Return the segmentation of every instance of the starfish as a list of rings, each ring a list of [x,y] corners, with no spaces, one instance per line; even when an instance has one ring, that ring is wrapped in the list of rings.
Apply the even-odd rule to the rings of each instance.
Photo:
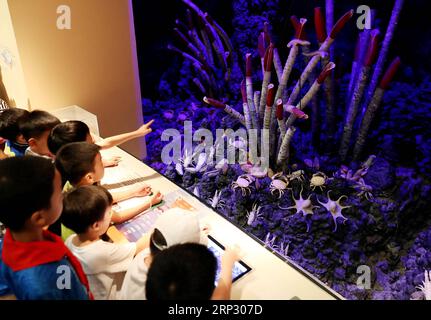
[[[335,228],[333,231],[334,233],[337,229],[337,218],[342,218],[344,223],[349,219],[345,217],[342,214],[342,210],[348,208],[352,207],[350,206],[341,206],[340,202],[342,198],[346,198],[347,200],[347,196],[343,195],[337,200],[335,201],[330,198],[329,194],[331,190],[327,192],[327,196],[328,200],[326,203],[323,203],[318,200],[319,203],[327,209],[331,214],[335,224]]]
[[[313,206],[310,199],[311,195],[307,198],[306,199],[302,198],[302,193],[303,189],[301,188],[300,196],[298,200],[293,196],[293,192],[292,195],[294,202],[295,200],[295,205],[287,208],[285,208],[279,207],[284,210],[294,209],[296,210],[295,214],[298,213],[302,213],[305,218],[308,215],[312,215],[314,214],[313,210],[314,208],[318,208],[320,206]],[[307,232],[309,231],[309,227],[310,227],[309,223],[307,223]]]

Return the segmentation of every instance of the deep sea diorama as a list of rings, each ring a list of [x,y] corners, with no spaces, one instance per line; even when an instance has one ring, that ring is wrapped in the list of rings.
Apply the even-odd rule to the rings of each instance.
[[[148,155],[145,162],[174,182],[196,195],[233,223],[261,241],[269,250],[305,269],[347,299],[425,299],[423,284],[425,271],[431,270],[431,131],[430,127],[431,81],[427,65],[408,66],[403,59],[403,45],[396,37],[408,26],[403,14],[408,8],[404,0],[385,1],[385,6],[369,4],[370,11],[354,1],[312,1],[266,0],[199,1],[177,0],[173,22],[165,25],[167,37],[150,45],[153,28],[146,37],[137,33],[145,119],[154,118],[153,133],[147,137]],[[247,150],[247,141],[222,136],[209,146],[217,154],[219,145],[229,145],[235,149],[238,157],[248,154],[247,161],[230,164],[224,159],[207,165],[208,153],[189,153],[184,150],[176,163],[166,164],[161,161],[162,148],[169,142],[162,142],[162,132],[170,127],[184,132],[184,121],[192,121],[193,131],[204,128],[216,133],[216,129],[257,129],[256,143],[260,151],[269,153],[269,167],[260,166],[259,157]],[[145,76],[145,58],[151,61],[150,52],[163,52],[164,61],[157,72]],[[371,271],[369,287],[358,286],[358,271],[365,267]],[[411,41],[409,50],[419,56],[424,53],[417,36]],[[265,128],[268,133],[268,144],[262,144],[259,138]],[[158,82],[152,86],[145,83],[146,77]],[[140,19],[138,7],[135,2],[135,20]],[[194,145],[208,146],[204,139]]]

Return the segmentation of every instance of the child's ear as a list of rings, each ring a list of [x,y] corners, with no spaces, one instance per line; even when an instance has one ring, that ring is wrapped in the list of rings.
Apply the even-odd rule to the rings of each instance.
[[[88,173],[84,176],[83,180],[84,180],[86,185],[89,185],[94,183],[94,178],[92,173]]]
[[[30,217],[30,221],[32,225],[42,228],[47,226],[48,225],[47,220],[46,220],[44,215],[41,211],[37,211]]]
[[[91,225],[91,229],[93,229],[95,231],[99,231],[100,227],[100,223],[98,222],[96,222]]]
[[[30,138],[28,141],[28,144],[30,148],[33,148],[37,146],[37,142],[34,138]]]

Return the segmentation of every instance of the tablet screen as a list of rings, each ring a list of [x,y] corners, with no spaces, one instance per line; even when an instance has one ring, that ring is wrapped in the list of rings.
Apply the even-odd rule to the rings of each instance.
[[[217,271],[216,280],[216,284],[217,284],[220,276],[221,266],[221,257],[223,253],[225,248],[217,241],[212,237],[208,235],[208,247],[213,253],[217,259],[218,264]],[[250,271],[251,271],[251,268],[246,264],[242,261],[241,261],[234,263],[234,267],[232,271],[232,281],[234,282],[243,276]]]

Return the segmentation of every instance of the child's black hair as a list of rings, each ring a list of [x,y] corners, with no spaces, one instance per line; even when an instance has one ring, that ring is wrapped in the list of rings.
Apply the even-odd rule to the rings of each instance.
[[[28,111],[23,109],[17,108],[12,108],[4,110],[0,113],[0,137],[15,142],[17,138],[21,133],[20,129],[20,125],[22,121],[29,113]]]
[[[50,208],[50,203],[53,191],[53,182],[55,175],[55,168],[51,160],[46,159],[39,157],[27,156],[25,157],[18,157],[8,158],[0,161],[0,222],[13,231],[19,231],[23,228],[26,221],[30,218],[32,214],[40,210]]]
[[[213,293],[215,286],[215,282],[217,267],[217,260],[211,251],[206,247],[200,244],[192,243],[186,243],[172,246],[162,251],[155,256],[148,271],[146,286],[146,296],[147,300],[209,300]]]
[[[65,195],[63,202],[63,211],[61,217],[61,221],[65,226],[78,234],[86,232],[91,225],[102,220],[108,207],[112,206],[113,200],[112,195],[103,187],[90,185],[92,186],[83,186],[75,189]]]
[[[95,164],[95,159],[101,148],[98,145],[84,142],[74,142],[61,147],[56,156],[55,164],[62,176],[63,182],[68,181],[73,185],[76,185],[87,173],[94,172]]]
[[[50,151],[55,155],[61,147],[69,143],[76,142],[85,142],[90,132],[89,127],[85,123],[81,121],[77,121],[73,120],[64,122],[57,125],[53,128],[48,138],[48,147]]]
[[[57,125],[62,122],[56,117],[48,112],[40,110],[35,110],[26,115],[22,120],[20,124],[20,131],[24,137],[27,142],[31,138],[38,138],[42,136],[45,131],[53,129]]]

